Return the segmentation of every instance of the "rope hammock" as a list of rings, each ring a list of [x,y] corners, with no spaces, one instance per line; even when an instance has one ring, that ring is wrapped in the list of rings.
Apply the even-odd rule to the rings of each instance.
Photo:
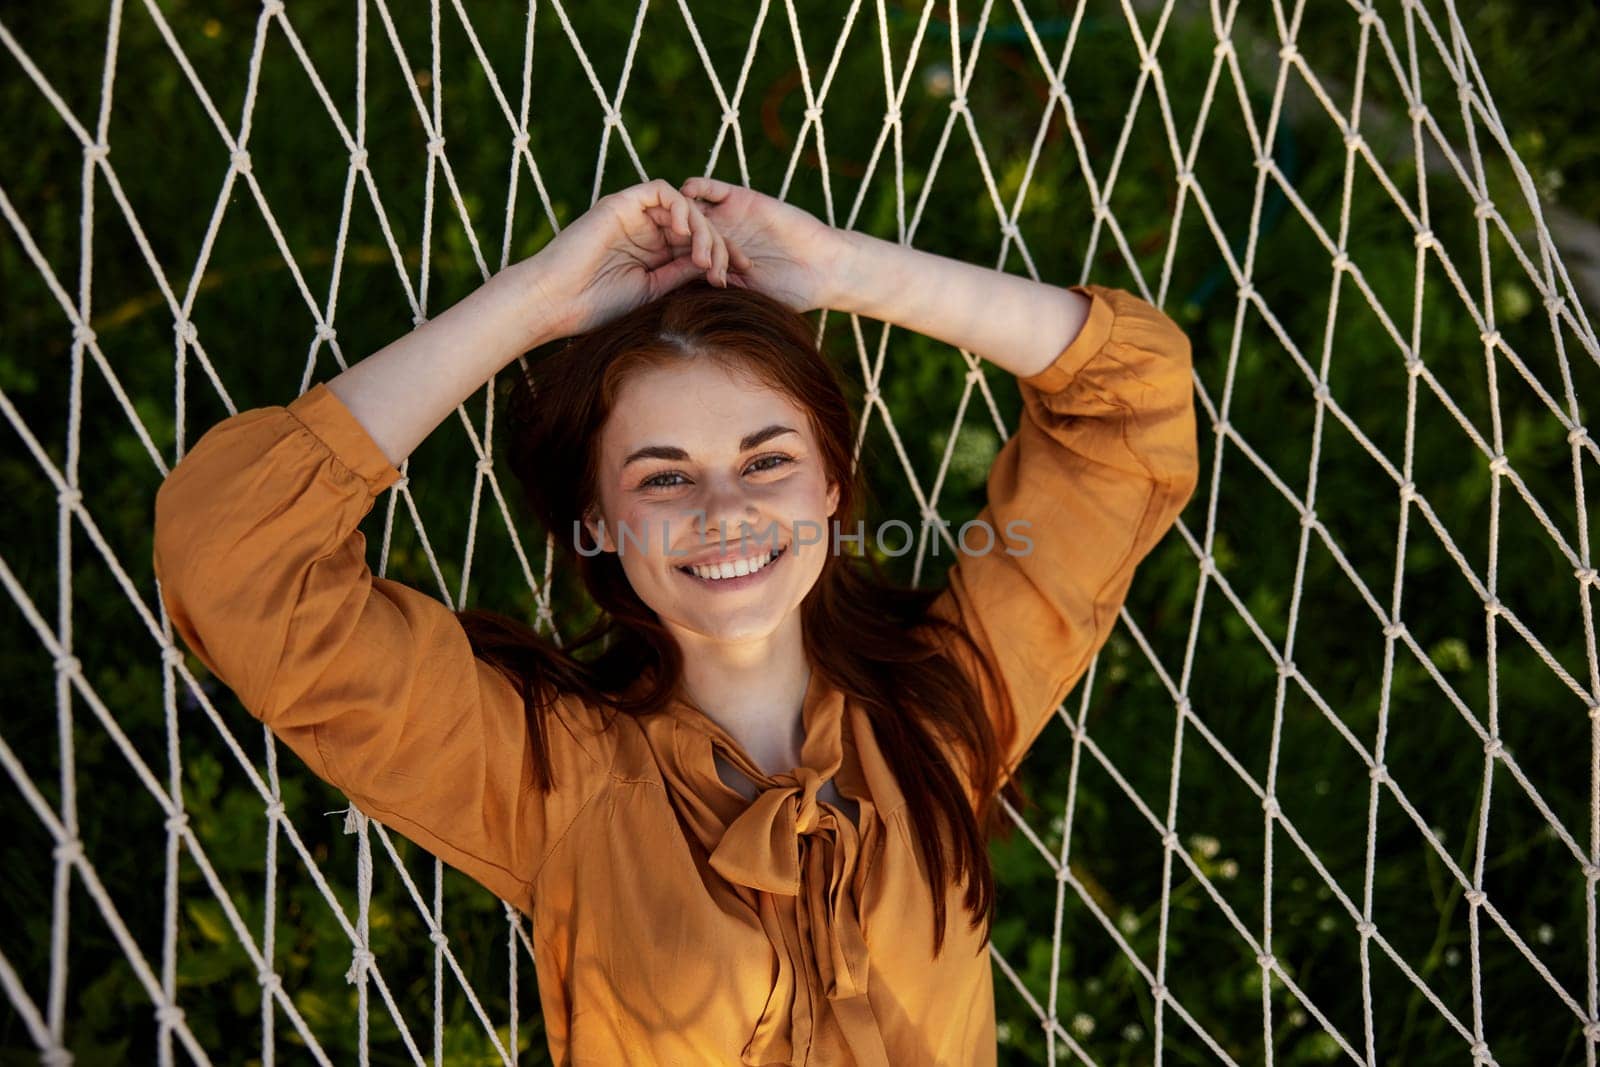
[[[54,676],[0,723],[9,859],[39,884],[7,902],[39,918],[0,939],[0,983],[13,1025],[47,1065],[72,1062],[102,965],[132,976],[146,1001],[118,1004],[123,1034],[164,1063],[236,1059],[542,1062],[528,920],[359,812],[318,784],[173,642],[136,523],[117,518],[84,451],[116,431],[149,493],[218,414],[289,399],[372,348],[338,329],[372,290],[342,291],[348,271],[381,270],[418,324],[428,319],[436,255],[483,281],[613,187],[701,172],[807,202],[827,222],[927,247],[941,241],[941,189],[957,185],[1000,269],[1126,286],[1179,319],[1194,338],[1204,477],[1197,498],[1143,569],[1112,638],[1022,767],[1037,807],[994,852],[1002,895],[992,944],[1002,1061],[1260,1063],[1282,1056],[1373,1064],[1409,1049],[1416,1062],[1595,1062],[1600,1033],[1595,894],[1600,874],[1600,682],[1584,465],[1600,458],[1579,406],[1600,351],[1530,172],[1494,102],[1454,0],[1178,4],[1129,0],[1045,15],[1015,2],[696,5],[576,6],[536,0],[513,19],[454,0],[409,9],[361,0],[336,23],[277,0],[240,25],[111,0],[99,44],[0,19],[0,39],[50,141],[81,155],[81,184],[56,188],[82,226],[66,240],[42,228],[43,193],[0,165],[12,281],[49,321],[39,375],[61,368],[61,418],[26,384],[0,381],[0,406],[29,473],[56,493],[27,516],[54,525],[56,552],[33,563],[9,536],[0,563],[19,648]],[[568,629],[551,551],[520,534],[494,463],[493,382],[481,410],[456,410],[475,467],[399,481],[384,501],[376,574],[398,565],[453,607],[464,603],[486,519],[484,555],[519,570],[528,598],[487,604]],[[882,470],[923,518],[959,524],[974,497],[954,485],[1015,426],[1004,381],[967,352],[927,350],[966,374],[944,434],[916,432],[886,357],[927,341],[823,311],[818,330],[859,362],[863,427],[884,443]],[[242,227],[282,281],[285,305],[260,308],[309,344],[296,384],[287,348],[266,356],[253,326],[205,314],[208,290],[257,284],[251,275],[217,277],[212,256]],[[118,151],[118,122],[167,91],[187,98],[205,135],[161,158]],[[575,171],[573,146],[539,137],[542,115],[591,113],[599,101],[598,154],[587,202],[559,204],[547,175]],[[150,196],[128,193],[141,169],[226,168],[184,192],[195,239],[178,253]],[[133,316],[173,324],[174,404],[118,333]],[[336,213],[316,218],[332,259],[314,262],[290,236],[330,158],[345,178]],[[211,1015],[237,972],[259,998],[259,1034],[218,1028]],[[699,170],[660,174],[655,141],[710,127]],[[940,577],[955,544],[928,560],[930,526],[910,560],[913,581]],[[687,114],[643,136],[635,111],[660,96]],[[46,60],[44,44],[71,51],[100,82],[72,81]],[[427,529],[465,511],[459,564]],[[96,615],[129,612],[125,641],[89,640]],[[350,1005],[296,987],[343,971]],[[150,296],[106,311],[94,286],[132,287]],[[208,74],[206,41],[232,34],[237,49]],[[133,664],[159,665],[160,691],[127,686]],[[477,114],[445,109],[458,85],[479,87]],[[495,937],[447,934],[495,908]],[[143,818],[147,837],[115,839],[112,818]],[[106,593],[93,612],[76,612],[74,586]],[[699,65],[668,70],[657,36]],[[350,86],[323,69],[333,53],[354,65]],[[213,974],[198,968],[200,945],[232,962]],[[103,790],[131,780],[127,813]]]

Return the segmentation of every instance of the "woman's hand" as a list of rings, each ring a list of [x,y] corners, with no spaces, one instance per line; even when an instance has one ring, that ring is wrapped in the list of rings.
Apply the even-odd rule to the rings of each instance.
[[[572,336],[600,326],[676,288],[691,277],[702,274],[714,285],[726,285],[730,266],[740,270],[750,264],[737,247],[709,221],[699,205],[664,180],[656,179],[605,195],[526,262],[550,318],[555,337]]]
[[[713,226],[741,253],[746,264],[735,263],[727,278],[730,284],[765,292],[801,313],[831,304],[849,248],[845,234],[800,208],[748,188],[697,175],[681,185],[682,194],[698,202]]]

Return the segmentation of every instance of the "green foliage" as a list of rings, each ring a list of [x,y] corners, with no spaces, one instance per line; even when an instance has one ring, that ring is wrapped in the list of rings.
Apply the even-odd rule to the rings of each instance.
[[[678,180],[706,169],[722,113],[675,6],[654,4],[621,109],[640,175],[615,130],[598,165],[603,114],[553,7],[538,4],[529,144],[540,182],[515,157],[499,100],[448,4],[441,5],[446,152],[472,223],[464,227],[441,172],[426,216],[427,139],[405,79],[431,108],[428,5],[388,5],[405,61],[370,6],[364,142],[399,262],[360,181],[342,256],[336,254],[349,153],[278,25],[269,25],[248,147],[273,225],[238,178],[191,300],[201,351],[175,349],[166,285],[185,302],[229,154],[145,8],[123,5],[109,157],[166,281],[159,285],[102,178],[96,180],[92,325],[139,428],[92,359],[76,366],[67,319],[19,241],[0,242],[5,287],[0,387],[57,469],[68,464],[69,398],[81,375],[81,454],[72,456],[87,510],[151,614],[150,507],[164,467],[229,410],[284,402],[338,370],[304,297],[323,303],[337,268],[339,357],[350,363],[408,329],[424,281],[429,313],[452,304],[503,262],[532,254],[594,196],[654,176]],[[1368,773],[1318,708],[1291,684],[1285,698],[1252,624],[1280,649],[1298,625],[1294,660],[1364,746],[1387,708],[1387,762],[1461,871],[1474,869],[1484,760],[1429,667],[1481,718],[1488,704],[1490,652],[1478,597],[1416,509],[1409,513],[1403,612],[1429,663],[1400,646],[1388,662],[1369,606],[1315,537],[1301,556],[1299,518],[1234,447],[1224,458],[1215,529],[1207,530],[1215,438],[1202,410],[1203,486],[1183,519],[1248,609],[1250,622],[1212,584],[1200,613],[1196,662],[1185,655],[1197,591],[1197,560],[1177,531],[1141,567],[1127,610],[1207,727],[1259,781],[1279,729],[1278,796],[1350,900],[1362,901]],[[1204,393],[1298,495],[1307,494],[1314,428],[1323,434],[1314,507],[1358,574],[1381,599],[1392,588],[1398,505],[1388,476],[1311,397],[1311,384],[1274,329],[1252,310],[1237,329],[1233,274],[1257,211],[1255,158],[1229,81],[1220,84],[1194,172],[1228,245],[1226,256],[1190,199],[1169,276],[1164,276],[1177,175],[1149,86],[1108,198],[1121,234],[1096,226],[1077,150],[1058,112],[1030,164],[1049,85],[1010,7],[994,6],[969,96],[1002,205],[1023,204],[1004,268],[1055,283],[1146,284],[1191,334]],[[191,693],[170,693],[149,628],[80,525],[59,559],[55,487],[21,446],[0,453],[4,561],[41,616],[55,626],[60,567],[72,573],[73,646],[89,684],[158,782],[169,782],[167,706],[175,708],[184,806],[229,907],[185,849],[177,854],[173,986],[198,1041],[221,1060],[259,1061],[262,985],[233,923],[262,943],[269,886],[264,801]],[[1253,282],[1312,373],[1323,364],[1338,402],[1397,468],[1409,445],[1418,489],[1483,575],[1490,494],[1504,507],[1498,588],[1570,672],[1585,661],[1571,604],[1533,594],[1571,569],[1506,483],[1496,490],[1457,421],[1423,389],[1414,443],[1404,435],[1407,381],[1394,339],[1347,278],[1326,358],[1330,254],[1271,185],[1261,200]],[[1070,873],[1150,973],[1164,953],[1172,993],[1236,1063],[1264,1063],[1262,969],[1181,857],[1164,873],[1160,835],[1106,771],[1058,725],[1047,729],[1023,768],[1042,840],[1058,852],[1075,759]],[[828,90],[825,162],[810,132],[786,195],[821,218],[973,262],[995,264],[1002,224],[959,119],[931,190],[927,179],[950,113],[938,83],[951,32],[940,7],[916,61],[900,129],[905,201],[897,199],[893,142],[861,190],[886,108],[875,13],[865,4]],[[1278,828],[1268,901],[1261,802],[1190,726],[1177,762],[1183,850],[1256,937],[1271,917],[1274,954],[1356,1050],[1363,1050],[1359,939],[1341,903]],[[1021,833],[991,850],[1003,897],[993,941],[1038,1003],[1048,1004],[1095,1063],[1148,1064],[1211,1062],[1216,1056],[1177,1014],[1152,1002],[1149,982],[1069,886],[1058,959],[1051,949],[1058,881]],[[1466,32],[1543,204],[1600,216],[1592,10],[1494,1],[1466,6]],[[929,491],[948,447],[952,460],[937,503],[955,527],[982,507],[986,469],[1020,411],[1014,383],[988,365],[951,445],[967,364],[945,346],[893,329],[881,384],[906,460],[871,410],[863,450],[878,517],[918,515],[908,473]],[[85,850],[152,973],[163,974],[165,836],[159,810],[96,714],[72,693],[75,788]],[[1426,268],[1420,354],[1480,435],[1499,425],[1511,464],[1572,545],[1577,525],[1565,435],[1503,360],[1488,379],[1476,325],[1434,261]],[[1575,997],[1584,976],[1584,897],[1573,859],[1502,766],[1495,773],[1485,883],[1498,910]],[[1470,1028],[1472,934],[1459,884],[1387,794],[1378,821],[1372,914],[1397,952]],[[360,989],[345,982],[352,943],[285,836],[277,835],[272,968],[333,1063],[357,1062]],[[78,294],[82,151],[16,63],[4,83],[3,188],[64,289]],[[1493,684],[1506,743],[1565,827],[1587,826],[1589,727],[1544,664],[1501,623]],[[79,1063],[156,1062],[152,996],[77,878],[69,899],[67,1042]],[[448,967],[437,977],[428,930],[374,833],[370,938],[413,1040],[432,1057],[434,982],[444,983],[443,1061],[500,1062]],[[1125,625],[1098,658],[1086,720],[1090,735],[1150,810],[1165,812],[1174,766],[1174,702]],[[1430,179],[1431,225],[1472,293],[1491,292],[1498,328],[1553,394],[1560,391],[1542,304],[1498,232],[1484,242],[1458,181]],[[448,868],[440,873],[451,948],[505,1045],[514,1013],[520,1062],[548,1062],[533,968],[519,944],[516,1004],[509,1000],[505,911],[488,894]],[[724,138],[711,173],[774,193],[784,186],[806,104],[785,16],[773,11],[761,33],[738,124],[747,156]],[[405,516],[395,524],[386,573],[435,592],[459,592],[473,453],[453,419],[412,457],[413,482],[446,583],[441,589]],[[0,807],[7,859],[0,881],[14,920],[1,948],[36,1004],[46,1004],[55,888],[49,833],[21,796]],[[1577,1023],[1501,933],[1479,934],[1491,1043],[1504,1062],[1572,1062]],[[1066,80],[1097,186],[1105,186],[1139,70],[1124,18],[1108,6],[1082,18]],[[29,618],[9,612],[1,645],[11,697],[3,733],[52,811],[63,805],[56,676]],[[7,14],[6,25],[87,129],[98,111],[108,5],[75,0]],[[1347,248],[1390,320],[1409,339],[1416,263],[1410,227],[1363,163],[1352,186]],[[225,123],[239,125],[259,7],[169,2],[162,12]],[[1294,78],[1272,155],[1326,231],[1337,236],[1347,154],[1329,117]],[[1376,1049],[1393,1063],[1465,1062],[1461,1036],[1373,944]],[[284,810],[354,924],[356,843],[339,830],[345,801],[277,747]],[[354,20],[343,5],[290,4],[285,14],[347,128],[356,129]],[[1158,52],[1185,150],[1215,56],[1209,13],[1180,4]],[[466,602],[532,619],[536,603],[496,511],[485,509]],[[1348,4],[1308,4],[1297,42],[1346,107],[1360,32]],[[1418,176],[1403,99],[1372,47],[1366,106],[1400,125],[1362,127],[1395,185],[1415,201]],[[1274,1063],[1333,1063],[1345,1053],[1276,976],[1267,987]],[[620,79],[632,5],[563,5],[607,93]],[[518,107],[525,7],[472,5],[477,38],[513,111]],[[1029,1004],[996,973],[1002,1063],[1048,1063],[1047,1035]],[[740,5],[699,5],[696,23],[726,87],[742,64],[751,15]],[[1509,160],[1485,141],[1486,189],[1519,236],[1534,224]],[[187,664],[263,776],[263,732],[191,655]],[[815,86],[840,28],[839,5],[797,3]],[[368,986],[372,1063],[411,1062],[394,1021]],[[1429,103],[1455,145],[1464,141],[1452,86],[1422,48]],[[886,5],[895,65],[903,64],[920,10],[904,0]],[[862,370],[846,320],[832,316],[827,343],[859,394]],[[14,1012],[0,1026],[0,1063],[37,1062],[27,1030]],[[432,857],[390,835],[425,899],[435,887]],[[309,1059],[279,1003],[272,1024],[280,1063]],[[1241,14],[1234,41],[1277,48],[1270,16]],[[556,617],[575,634],[588,612],[558,575]],[[1271,79],[1250,75],[1249,108],[1262,129],[1272,108]],[[1057,56],[1073,20],[1037,14],[1039,38]],[[528,564],[542,581],[543,537],[517,512]],[[920,576],[937,582],[951,559],[943,545]],[[910,581],[918,553],[883,560]],[[871,359],[882,324],[861,323]],[[375,558],[385,506],[369,519]]]

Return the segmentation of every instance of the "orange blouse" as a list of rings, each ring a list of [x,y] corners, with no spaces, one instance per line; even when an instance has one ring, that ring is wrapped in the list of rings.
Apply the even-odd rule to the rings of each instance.
[[[555,1064],[983,1065],[996,1063],[995,1009],[987,944],[969,929],[960,886],[948,886],[945,949],[932,958],[932,900],[904,801],[864,713],[814,667],[803,701],[803,767],[767,776],[711,718],[683,701],[643,719],[620,715],[606,731],[600,708],[563,693],[546,728],[558,789],[548,796],[531,787],[531,748],[520,695],[498,671],[475,658],[460,624],[442,601],[370,571],[360,521],[400,475],[349,410],[320,382],[290,404],[245,410],[208,430],[174,469],[156,495],[154,561],[163,601],[182,640],[317,775],[342,790],[357,808],[471,877],[532,918],[538,991]],[[1167,316],[1130,293],[1089,284],[1091,310],[1080,333],[1044,371],[1018,379],[1024,417],[991,466],[982,518],[1001,536],[1020,518],[1032,551],[960,556],[934,609],[959,620],[998,669],[1020,721],[999,723],[1009,774],[1107,639],[1138,564],[1170,527],[1198,484],[1198,453],[1189,339]],[[718,752],[762,790],[749,802],[717,775]],[[855,820],[817,794],[828,779],[858,810]]]

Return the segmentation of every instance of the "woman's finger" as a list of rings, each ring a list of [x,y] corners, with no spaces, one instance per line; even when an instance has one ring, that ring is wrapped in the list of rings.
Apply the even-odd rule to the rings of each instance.
[[[706,218],[707,226],[714,238],[711,250],[712,255],[707,271],[707,278],[725,286],[727,282],[727,270],[730,246],[725,234],[700,211],[701,218]]]
[[[670,231],[676,228],[671,209],[652,205],[644,208],[645,215],[650,221],[661,229]]]
[[[694,239],[692,249],[693,260],[696,265],[709,270],[712,263],[714,235],[711,225],[699,211],[695,210],[693,214],[694,224]]]
[[[684,195],[692,198],[705,200],[718,204],[727,197],[734,187],[727,183],[704,176],[695,176],[685,181],[681,189]]]

